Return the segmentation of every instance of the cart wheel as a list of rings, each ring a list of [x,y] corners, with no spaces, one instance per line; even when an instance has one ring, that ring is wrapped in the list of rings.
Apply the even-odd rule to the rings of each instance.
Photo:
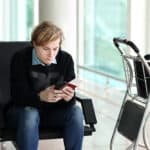
[[[143,140],[147,150],[150,150],[150,112],[149,112],[146,119],[143,129]]]

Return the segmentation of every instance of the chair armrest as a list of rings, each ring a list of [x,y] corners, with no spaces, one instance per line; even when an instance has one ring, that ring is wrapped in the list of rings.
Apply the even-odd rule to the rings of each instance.
[[[78,95],[76,95],[76,100],[80,102],[82,107],[83,112],[86,125],[87,124],[89,124],[93,131],[95,131],[94,123],[95,125],[97,122],[96,116],[94,108],[92,101],[93,100],[89,98],[85,98],[84,96],[84,98]]]

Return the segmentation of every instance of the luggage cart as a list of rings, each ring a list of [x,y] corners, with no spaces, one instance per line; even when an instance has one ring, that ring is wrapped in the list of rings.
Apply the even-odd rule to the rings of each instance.
[[[130,141],[131,141],[131,145],[127,146],[126,150],[138,150],[138,147],[144,147],[148,150],[150,150],[150,137],[148,140],[147,134],[148,130],[146,129],[149,127],[150,115],[150,95],[149,97],[150,87],[149,83],[150,79],[150,69],[149,64],[144,57],[144,56],[141,55],[139,50],[135,44],[131,41],[125,40],[127,39],[114,38],[113,40],[114,44],[118,50],[122,58],[124,69],[126,80],[126,89],[122,104],[121,103],[121,107],[116,123],[115,128],[114,128],[110,143],[110,150],[113,150],[113,146],[116,134],[118,132]],[[141,138],[143,138],[143,141],[144,145],[139,143]],[[126,49],[122,46],[125,46],[130,47]],[[129,48],[134,51],[129,51]],[[135,90],[135,86],[136,88],[136,93]]]

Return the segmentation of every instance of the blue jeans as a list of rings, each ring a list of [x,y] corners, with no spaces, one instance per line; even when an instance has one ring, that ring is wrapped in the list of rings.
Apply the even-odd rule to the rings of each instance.
[[[7,114],[8,126],[12,126],[11,127],[16,129],[17,132],[16,137],[16,143],[19,150],[36,150],[38,149],[39,131],[39,127],[45,127],[50,128],[55,127],[62,128],[64,132],[63,133],[63,137],[65,148],[65,150],[81,150],[82,148],[82,144],[84,132],[83,119],[83,115],[81,110],[78,106],[74,105],[73,106],[65,108],[45,110],[39,110],[35,108],[31,107],[15,107],[10,109]]]

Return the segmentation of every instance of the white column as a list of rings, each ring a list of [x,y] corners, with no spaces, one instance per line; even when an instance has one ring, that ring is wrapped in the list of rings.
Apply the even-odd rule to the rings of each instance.
[[[39,0],[39,22],[46,20],[52,21],[53,23],[57,25],[62,29],[64,33],[65,39],[61,48],[67,51],[73,56],[75,62],[76,58],[77,49],[76,47],[76,43],[77,21],[77,15],[76,6],[77,1],[75,0]]]
[[[149,10],[150,6],[150,0],[146,0],[147,4],[146,5],[147,14],[146,15],[146,27],[147,31],[146,42],[147,43],[146,48],[146,53],[150,53],[150,8]]]
[[[145,53],[145,51],[147,48],[146,37],[147,39],[147,29],[146,27],[147,21],[146,14],[147,16],[146,6],[146,2],[145,0],[141,0],[137,1],[138,0],[131,0],[133,1],[128,0],[130,3],[130,40],[131,40],[138,46],[142,53]]]
[[[41,0],[34,0],[34,25],[37,25],[39,21],[39,1]]]

